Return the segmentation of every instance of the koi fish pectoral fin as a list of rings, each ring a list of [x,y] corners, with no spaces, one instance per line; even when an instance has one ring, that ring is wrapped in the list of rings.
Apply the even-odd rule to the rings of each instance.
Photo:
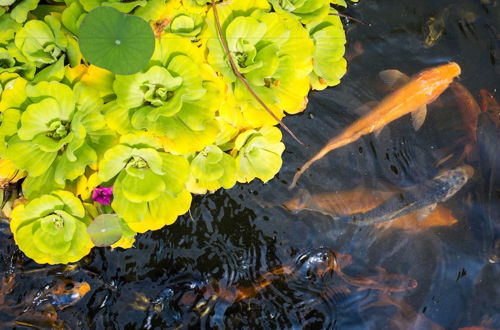
[[[436,209],[437,205],[437,203],[435,203],[420,209],[422,210],[418,210],[417,219],[418,222],[423,222],[429,215],[432,212]]]
[[[427,114],[427,107],[428,106],[424,105],[414,110],[416,111],[411,112],[411,118],[413,127],[415,131],[418,131],[422,126],[426,118]]]

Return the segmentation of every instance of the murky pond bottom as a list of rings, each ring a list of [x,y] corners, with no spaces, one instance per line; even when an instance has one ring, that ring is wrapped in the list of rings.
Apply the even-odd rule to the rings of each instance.
[[[345,12],[369,24],[347,21],[349,69],[341,85],[324,91],[311,93],[307,111],[301,115],[287,117],[285,122],[308,146],[304,149],[287,135],[285,141],[284,166],[276,178],[267,184],[253,183],[195,198],[191,210],[174,224],[160,231],[139,235],[134,249],[122,250],[96,249],[75,266],[40,266],[26,258],[15,246],[6,224],[1,225],[0,242],[1,256],[0,323],[3,328],[41,328],[104,329],[171,328],[286,329],[291,328],[330,329],[454,329],[470,327],[500,328],[500,212],[499,129],[485,116],[480,116],[476,143],[470,144],[463,137],[468,133],[456,97],[449,90],[428,108],[428,115],[422,128],[415,132],[408,115],[392,123],[377,136],[371,134],[346,147],[336,150],[312,166],[300,180],[298,188],[290,191],[288,187],[296,170],[331,138],[361,114],[354,110],[389,93],[377,76],[381,70],[396,69],[410,75],[429,67],[454,60],[463,68],[459,81],[479,100],[479,90],[485,89],[498,96],[500,68],[500,3],[491,0],[387,1],[365,0]],[[413,225],[355,226],[313,211],[292,212],[281,206],[304,193],[329,195],[358,189],[380,186],[407,189],[433,178],[439,171],[465,163],[474,168],[474,174],[463,188],[449,200],[436,206],[444,213],[433,223],[417,221]],[[415,190],[414,201],[425,201],[431,198],[426,190]],[[82,297],[72,305],[69,293],[80,292]],[[462,157],[468,144],[471,149]]]

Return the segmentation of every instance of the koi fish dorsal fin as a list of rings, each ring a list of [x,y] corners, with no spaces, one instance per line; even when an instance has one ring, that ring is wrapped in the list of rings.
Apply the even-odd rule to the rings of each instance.
[[[380,71],[379,75],[380,79],[391,89],[395,90],[401,87],[410,81],[410,77],[398,70],[392,69]],[[411,114],[412,125],[415,131],[418,131],[422,126],[426,118],[427,113],[427,109],[426,104],[414,110]]]
[[[384,70],[379,73],[379,76],[382,81],[390,88],[395,90],[401,87],[410,81],[410,77],[398,70],[394,69],[390,69],[388,70]]]
[[[366,103],[357,108],[354,109],[354,113],[359,116],[363,116],[367,114],[380,103],[376,101],[370,101]]]

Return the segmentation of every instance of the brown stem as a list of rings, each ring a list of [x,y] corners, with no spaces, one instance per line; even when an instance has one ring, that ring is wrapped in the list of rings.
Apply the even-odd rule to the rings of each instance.
[[[300,144],[304,146],[304,143],[283,123],[269,108],[264,102],[256,93],[247,82],[245,78],[239,71],[232,57],[228,46],[224,36],[223,35],[216,6],[215,0],[211,0],[215,23],[216,28],[220,41],[227,56],[231,67],[235,75],[258,102],[262,106],[280,125],[284,129]]]
[[[358,19],[344,14],[338,13],[331,13],[328,15],[332,15],[346,18],[354,21],[364,25],[371,26],[373,25],[369,23],[366,23]]]

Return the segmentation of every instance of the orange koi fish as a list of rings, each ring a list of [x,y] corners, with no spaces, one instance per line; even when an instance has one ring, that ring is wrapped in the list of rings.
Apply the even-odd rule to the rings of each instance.
[[[369,189],[364,187],[357,187],[351,190],[340,192],[328,192],[311,195],[306,189],[301,189],[297,197],[290,200],[282,204],[284,208],[295,213],[304,210],[314,211],[335,217],[339,217],[349,215],[355,213],[362,213],[373,209],[396,193],[395,191],[386,191]]]
[[[441,227],[452,226],[459,221],[452,214],[451,210],[439,204],[436,204],[434,209],[427,207],[399,217],[391,221],[375,224],[376,227],[398,229],[416,233],[434,227],[443,226]]]
[[[459,75],[461,71],[460,66],[456,63],[452,62],[447,64],[426,70],[418,74],[403,86],[382,100],[371,112],[357,120],[345,129],[337,136],[332,139],[314,156],[304,164],[300,170],[296,173],[290,186],[290,189],[296,186],[297,181],[304,172],[315,162],[323,157],[331,151],[346,145],[357,140],[361,137],[383,127],[393,121],[427,104],[431,103],[448,87],[455,77]]]

